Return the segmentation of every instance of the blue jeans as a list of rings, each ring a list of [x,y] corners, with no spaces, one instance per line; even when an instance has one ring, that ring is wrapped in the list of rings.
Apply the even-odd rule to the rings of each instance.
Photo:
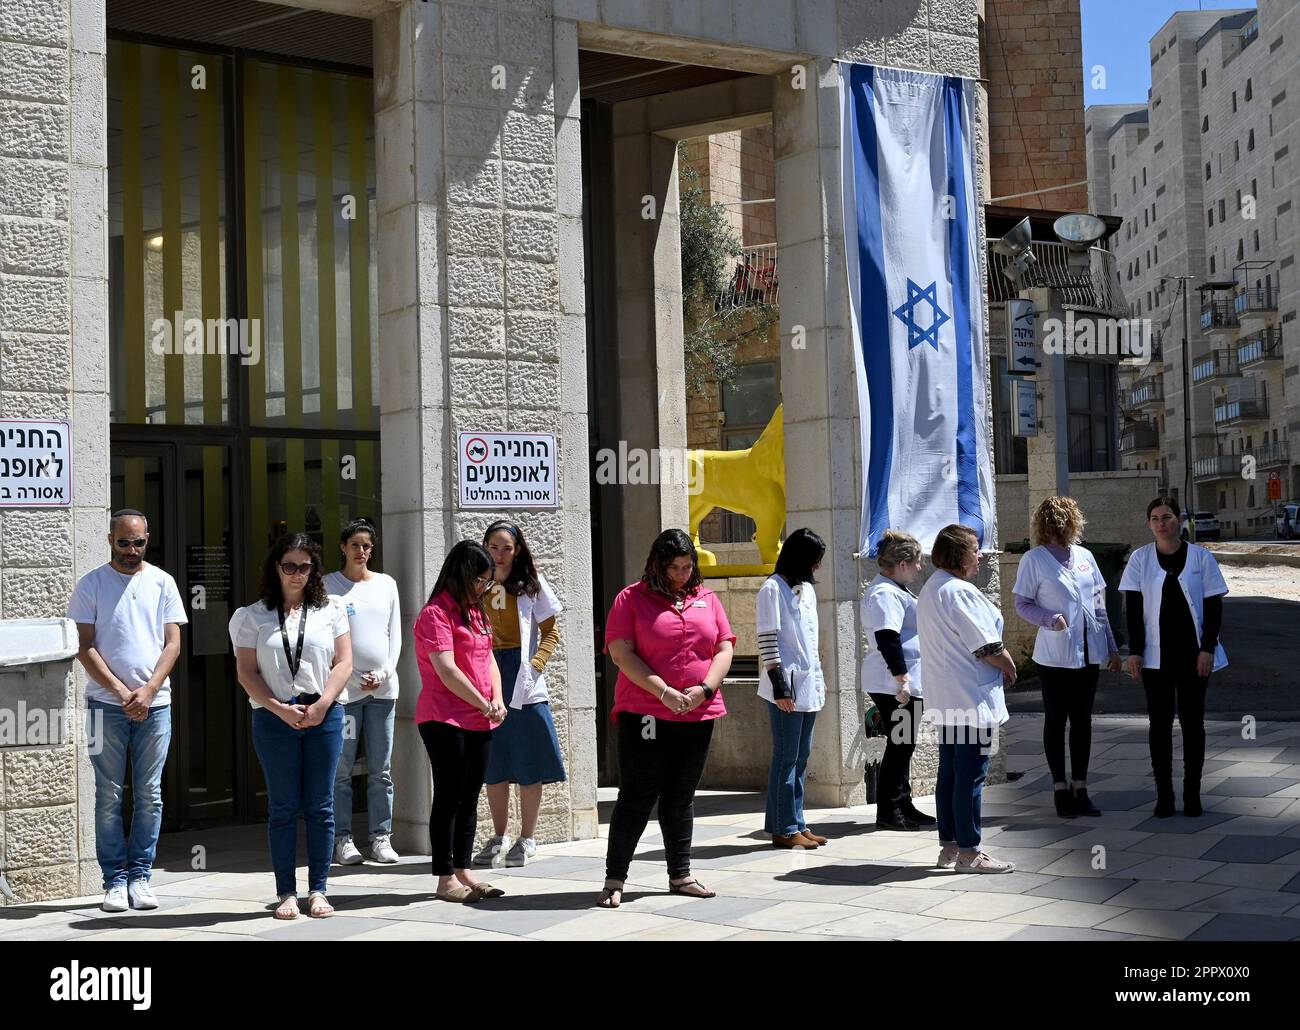
[[[121,706],[89,700],[88,751],[96,782],[95,809],[96,853],[102,872],[104,888],[150,878],[162,821],[162,796],[161,779],[171,739],[171,705],[150,708],[148,717],[139,723],[130,719]],[[122,805],[129,756],[131,769],[132,815],[129,842],[124,833]]]
[[[298,818],[301,814],[306,826],[310,891],[325,891],[334,842],[333,786],[343,742],[343,705],[333,704],[320,725],[303,730],[295,729],[266,709],[253,710],[253,742],[265,776],[268,799],[268,837],[278,896],[296,892],[296,851]]]
[[[765,832],[776,835],[789,835],[806,828],[803,804],[806,771],[811,749],[816,712],[783,712],[773,703],[768,703],[773,743],[766,804]]]
[[[935,797],[938,835],[942,844],[956,843],[962,850],[977,850],[981,840],[981,811],[982,789],[988,770],[990,759],[988,746],[966,736],[964,730],[958,729],[958,741],[946,740],[945,735],[953,727],[940,727],[939,762]]]
[[[345,724],[341,755],[334,782],[336,837],[351,836],[353,807],[352,772],[361,738],[365,739],[367,778],[367,806],[370,840],[379,834],[387,835],[392,833],[393,791],[391,764],[396,700],[364,696],[343,706]]]

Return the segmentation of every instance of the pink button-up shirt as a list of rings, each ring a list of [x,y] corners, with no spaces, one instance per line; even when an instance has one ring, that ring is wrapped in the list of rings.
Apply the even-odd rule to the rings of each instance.
[[[470,612],[471,623],[467,625],[454,598],[445,590],[433,598],[422,610],[414,625],[417,665],[423,685],[417,700],[415,718],[417,724],[429,721],[442,722],[468,730],[487,731],[493,728],[487,717],[448,688],[432,664],[431,653],[451,651],[456,664],[488,703],[493,699],[491,671],[493,659],[491,628],[476,608]]]
[[[714,592],[702,586],[687,598],[685,608],[679,612],[668,598],[638,581],[619,592],[612,605],[606,621],[606,652],[613,640],[626,639],[646,665],[673,689],[683,691],[703,681],[722,642],[736,642],[725,611]],[[720,688],[710,701],[685,714],[674,713],[656,697],[635,684],[620,670],[616,683],[612,718],[625,711],[672,721],[693,722],[719,718],[727,714]]]

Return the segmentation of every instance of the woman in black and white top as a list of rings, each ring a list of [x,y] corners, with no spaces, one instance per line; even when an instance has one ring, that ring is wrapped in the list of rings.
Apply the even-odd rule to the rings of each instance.
[[[235,648],[238,680],[252,704],[252,740],[262,767],[267,789],[269,842],[279,901],[274,917],[291,920],[300,914],[296,897],[296,842],[299,817],[306,823],[309,882],[309,915],[320,918],[334,914],[325,894],[334,836],[333,783],[343,745],[343,707],[336,703],[352,671],[351,637],[347,614],[337,600],[327,595],[322,580],[322,557],[316,543],[304,533],[282,535],[263,562],[259,600],[234,612],[228,628]]]
[[[915,749],[917,728],[923,711],[919,640],[917,628],[917,599],[908,588],[920,572],[921,545],[913,535],[889,529],[883,535],[876,554],[879,572],[862,597],[861,617],[868,648],[861,665],[861,690],[871,698],[879,710],[887,743],[878,770],[876,825],[884,829],[915,830],[936,825],[935,818],[917,809],[912,799],[909,780],[910,762]]]
[[[762,672],[759,679],[759,696],[768,703],[773,740],[764,831],[772,835],[773,845],[780,848],[812,849],[828,842],[826,838],[811,832],[804,818],[803,797],[815,719],[825,700],[825,685],[818,652],[818,621],[813,577],[826,551],[823,539],[813,531],[803,528],[794,531],[783,544],[773,574],[763,583],[756,600],[756,623]]]
[[[1125,592],[1130,653],[1126,666],[1130,677],[1142,679],[1149,715],[1149,744],[1158,800],[1153,815],[1163,818],[1174,814],[1175,804],[1172,782],[1172,725],[1176,709],[1182,731],[1184,755],[1184,814],[1195,817],[1203,814],[1199,794],[1205,749],[1204,709],[1210,674],[1227,666],[1226,656],[1218,638],[1222,617],[1222,596],[1229,592],[1215,558],[1206,549],[1182,540],[1178,502],[1161,496],[1147,506],[1147,520],[1155,541],[1132,553],[1119,586]]]

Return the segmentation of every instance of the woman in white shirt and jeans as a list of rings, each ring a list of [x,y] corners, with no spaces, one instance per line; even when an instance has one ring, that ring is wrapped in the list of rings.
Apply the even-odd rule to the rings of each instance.
[[[274,917],[290,920],[300,915],[296,895],[296,842],[299,816],[306,822],[309,878],[309,915],[319,918],[334,914],[325,894],[334,834],[333,783],[343,743],[343,710],[337,702],[353,669],[349,622],[343,607],[324,591],[320,549],[307,534],[284,534],[272,547],[263,565],[259,600],[234,612],[228,628],[235,648],[237,676],[252,705],[253,743],[265,776],[268,804],[268,836],[279,901]]]
[[[339,539],[345,567],[324,577],[327,594],[338,598],[348,614],[353,647],[353,670],[341,699],[347,730],[334,784],[336,831],[334,862],[350,865],[364,860],[352,837],[352,778],[358,747],[364,739],[367,771],[367,814],[371,858],[385,864],[397,863],[399,857],[391,845],[393,798],[391,764],[396,704],[400,689],[396,669],[401,649],[401,616],[397,585],[391,577],[367,567],[378,541],[375,524],[361,517],[346,524]]]
[[[969,527],[953,524],[937,533],[930,557],[935,568],[919,595],[917,617],[927,698],[927,715],[939,728],[939,765],[935,799],[941,847],[937,867],[976,873],[1004,873],[1014,871],[1013,863],[996,860],[981,850],[981,797],[990,759],[993,734],[1008,718],[1002,684],[1015,685],[1016,669],[1003,644],[1003,619],[997,607],[973,582],[981,559],[979,537]]]
[[[826,552],[824,540],[812,530],[801,528],[791,533],[781,548],[773,574],[761,586],[756,600],[756,620],[761,669],[758,694],[768,705],[773,741],[766,806],[765,828],[777,848],[813,849],[829,841],[811,831],[804,818],[803,797],[815,719],[825,700],[825,687],[818,649],[818,620],[813,576]]]
[[[1032,519],[1032,530],[1036,545],[1021,558],[1013,591],[1018,615],[1038,628],[1032,657],[1040,670],[1044,713],[1044,750],[1054,782],[1054,801],[1057,814],[1064,818],[1102,815],[1088,796],[1086,785],[1091,743],[1091,716],[1102,660],[1113,673],[1120,670],[1119,650],[1107,618],[1105,599],[1106,584],[1093,553],[1078,544],[1086,521],[1072,498],[1052,496],[1041,501]],[[1069,725],[1071,780],[1067,786],[1065,762],[1065,741],[1067,721]]]

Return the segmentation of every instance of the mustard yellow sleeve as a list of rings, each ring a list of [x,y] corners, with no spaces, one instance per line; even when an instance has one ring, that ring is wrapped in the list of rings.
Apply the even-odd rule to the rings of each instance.
[[[539,623],[539,642],[537,650],[530,660],[530,664],[536,673],[542,672],[545,664],[558,645],[559,639],[559,634],[556,616],[552,616]]]

